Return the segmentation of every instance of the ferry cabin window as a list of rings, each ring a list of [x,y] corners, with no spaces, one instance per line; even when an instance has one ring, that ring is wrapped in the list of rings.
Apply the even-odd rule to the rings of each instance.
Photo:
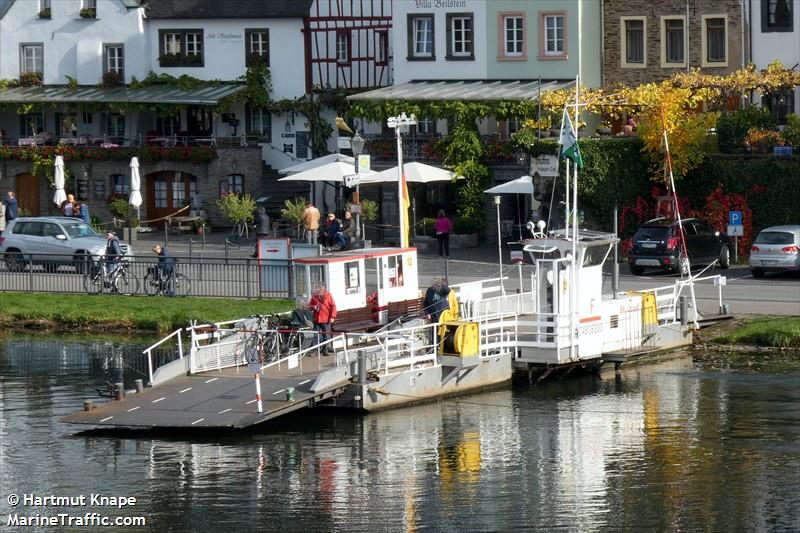
[[[583,266],[585,267],[601,265],[604,261],[608,254],[610,249],[609,245],[604,245],[600,246],[594,246],[586,248],[585,253],[584,251]]]
[[[394,256],[388,256],[389,287],[401,287],[404,285],[403,266],[403,260],[402,255],[398,255]]]
[[[345,278],[346,294],[352,294],[358,292],[360,279],[359,272],[359,262],[356,261],[345,263]]]

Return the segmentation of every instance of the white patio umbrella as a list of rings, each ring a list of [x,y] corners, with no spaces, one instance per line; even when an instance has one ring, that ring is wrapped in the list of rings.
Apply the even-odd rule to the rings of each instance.
[[[131,172],[130,189],[129,204],[134,206],[137,211],[137,218],[140,218],[140,207],[142,203],[142,197],[140,191],[141,182],[140,175],[138,157],[132,157],[130,164]]]
[[[533,196],[534,190],[532,179],[528,174],[516,179],[496,186],[486,190],[484,192],[488,194],[498,195],[501,194],[527,194]],[[496,203],[498,214],[498,233],[500,232],[499,221],[499,203]],[[522,230],[520,226],[520,240],[522,240]],[[517,203],[517,210],[519,209],[519,205]]]
[[[355,161],[353,157],[343,154],[329,154],[311,160],[278,170],[278,174],[292,174],[316,168],[327,164],[340,162],[348,164],[354,169]]]
[[[354,163],[338,162],[331,162],[326,164],[295,173],[279,179],[278,181],[297,181],[320,182],[344,182],[346,177],[350,177],[356,175]],[[373,183],[372,179],[377,173],[373,171],[359,173],[362,184],[367,182]],[[395,176],[394,182],[397,181]]]
[[[67,197],[64,189],[65,185],[65,177],[63,156],[59,155],[55,156],[54,169],[54,176],[55,192],[53,200],[56,205],[60,207],[63,202],[67,200]]]

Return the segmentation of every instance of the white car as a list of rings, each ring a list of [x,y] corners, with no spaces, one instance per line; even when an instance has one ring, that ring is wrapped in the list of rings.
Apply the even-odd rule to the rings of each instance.
[[[78,273],[85,273],[89,264],[97,264],[104,257],[107,239],[96,233],[93,228],[78,218],[66,217],[22,217],[10,221],[0,237],[0,256],[9,271],[20,271],[25,269],[28,264],[41,264],[49,271],[56,271],[60,265],[71,265]],[[132,251],[127,244],[120,242],[124,256],[132,256]]]
[[[765,272],[792,271],[800,271],[800,225],[771,226],[759,232],[751,247],[749,262],[750,268],[754,277],[759,278],[764,276]]]

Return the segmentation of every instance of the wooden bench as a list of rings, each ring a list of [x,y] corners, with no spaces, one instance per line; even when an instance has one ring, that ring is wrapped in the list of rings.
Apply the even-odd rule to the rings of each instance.
[[[337,317],[333,328],[338,331],[367,332],[380,327],[382,325],[372,320],[372,310],[371,306],[366,306],[361,308],[344,310],[337,313]]]
[[[169,230],[179,234],[184,231],[192,232],[194,229],[193,223],[200,221],[200,217],[186,216],[177,216],[173,217],[168,217],[167,220]]]
[[[420,297],[415,299],[397,302],[390,302],[388,306],[388,320],[391,322],[399,318],[425,318],[424,307],[424,298]]]

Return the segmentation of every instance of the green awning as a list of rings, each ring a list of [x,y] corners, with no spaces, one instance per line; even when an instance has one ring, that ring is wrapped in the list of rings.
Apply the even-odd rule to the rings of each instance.
[[[189,89],[181,89],[172,85],[152,85],[135,89],[128,87],[85,87],[71,88],[63,86],[49,86],[15,87],[0,89],[0,104],[61,103],[125,103],[148,104],[176,104],[206,106],[215,106],[222,99],[244,89],[246,85],[230,83],[226,84],[211,84]]]
[[[444,101],[449,100],[472,101],[512,101],[535,100],[541,94],[547,92],[574,86],[575,80],[507,80],[418,80],[373,90],[348,96],[348,101],[378,101],[397,100],[420,101]]]

